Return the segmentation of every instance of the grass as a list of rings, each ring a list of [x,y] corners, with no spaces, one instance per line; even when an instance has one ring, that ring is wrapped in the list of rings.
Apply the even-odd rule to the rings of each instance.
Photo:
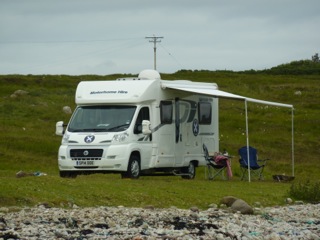
[[[71,116],[62,112],[62,107],[67,105],[74,109],[74,94],[78,81],[92,79],[112,79],[125,76],[116,75],[104,76],[53,76],[49,75],[35,76],[8,75],[0,77],[0,206],[31,206],[45,202],[54,206],[68,206],[75,204],[82,206],[117,206],[142,207],[148,205],[159,207],[171,207],[187,208],[194,206],[206,209],[210,203],[218,203],[223,196],[232,195],[243,199],[249,203],[260,202],[266,206],[284,204],[284,199],[290,195],[291,183],[279,183],[272,180],[272,174],[282,174],[291,175],[291,113],[288,109],[248,103],[250,144],[259,149],[259,156],[272,158],[265,170],[265,181],[254,181],[250,183],[240,180],[240,170],[235,156],[232,161],[234,177],[231,181],[205,181],[204,167],[197,169],[197,176],[195,180],[190,181],[175,177],[142,177],[137,180],[122,179],[116,174],[104,175],[100,174],[83,176],[73,179],[63,179],[59,177],[57,163],[57,152],[62,138],[55,136],[55,123],[60,120],[67,122]],[[272,75],[264,73],[246,73],[195,71],[183,71],[173,74],[162,74],[162,79],[186,79],[207,82],[216,82],[222,90],[259,99],[293,104],[295,108],[295,181],[308,181],[313,182],[318,180],[320,165],[319,161],[320,123],[319,117],[320,113],[319,105],[320,99],[319,75]],[[238,101],[220,99],[220,149],[226,148],[231,155],[237,156],[237,149],[246,143],[245,131],[244,104]],[[16,178],[15,173],[21,170],[28,172],[42,171],[48,176]],[[28,95],[12,98],[10,94],[19,89],[29,91]],[[296,95],[295,91],[301,91],[301,95]],[[293,198],[299,200],[299,194]]]
[[[2,178],[1,184],[0,205],[13,206],[17,206],[34,205],[40,203],[47,203],[53,206],[69,206],[75,204],[79,206],[117,206],[121,205],[129,207],[144,207],[150,205],[160,208],[166,208],[171,206],[175,206],[181,208],[188,208],[195,206],[205,209],[212,203],[218,204],[221,198],[228,195],[232,195],[244,199],[251,204],[258,202],[265,205],[281,204],[285,198],[290,187],[290,184],[281,184],[268,181],[260,182],[255,181],[250,183],[236,180],[232,181],[209,181],[204,179],[204,175],[203,168],[198,169],[198,177],[194,180],[190,181],[181,179],[177,177],[142,177],[138,180],[122,179],[118,175],[114,174],[103,175],[99,174],[84,176],[79,176],[75,179],[63,179],[58,177],[57,174],[50,174],[47,176],[16,178],[13,176]],[[270,187],[272,184],[273,194],[270,194]]]

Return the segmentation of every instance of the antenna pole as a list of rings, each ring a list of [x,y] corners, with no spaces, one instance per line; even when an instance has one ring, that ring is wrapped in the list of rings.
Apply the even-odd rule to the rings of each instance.
[[[147,39],[152,39],[148,41],[152,43],[153,41],[154,47],[154,70],[156,70],[156,44],[162,41],[157,39],[161,39],[164,37],[160,37],[155,36],[151,37],[144,37]]]

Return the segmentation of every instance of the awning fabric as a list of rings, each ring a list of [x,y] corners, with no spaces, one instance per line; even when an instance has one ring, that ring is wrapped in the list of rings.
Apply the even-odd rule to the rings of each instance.
[[[185,85],[183,81],[180,82],[182,83],[172,83],[168,81],[166,81],[162,83],[162,88],[168,88],[195,93],[207,95],[215,97],[224,98],[228,98],[237,100],[241,100],[245,101],[258,103],[262,104],[269,105],[284,107],[293,108],[293,105],[274,102],[261,100],[250,98],[219,90],[218,90],[216,85],[215,84],[205,83],[196,83],[192,82],[193,84],[188,83],[186,80]]]

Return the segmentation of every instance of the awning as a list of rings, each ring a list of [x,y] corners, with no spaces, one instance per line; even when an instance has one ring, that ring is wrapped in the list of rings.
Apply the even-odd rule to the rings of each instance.
[[[186,80],[182,80],[178,81],[173,81],[175,82],[167,81],[162,81],[160,86],[164,89],[167,88],[172,89],[189,92],[215,97],[222,98],[232,99],[237,100],[241,100],[245,102],[246,129],[247,147],[247,151],[249,152],[249,138],[248,119],[247,102],[250,102],[262,104],[275,106],[291,108],[292,110],[292,176],[294,176],[294,112],[293,105],[275,102],[267,101],[256,99],[234,94],[227,92],[219,90],[216,84],[210,83],[193,82]],[[248,166],[249,178],[248,177],[249,182],[251,181],[250,170],[250,166]],[[248,152],[247,156],[249,156]],[[250,163],[250,161],[247,162]]]
[[[293,105],[274,102],[255,99],[223,91],[217,89],[217,85],[210,83],[200,83],[181,80],[181,81],[177,83],[178,82],[163,81],[161,85],[163,89],[164,88],[167,88],[184,91],[201,94],[220,98],[228,98],[232,99],[258,103],[262,104],[269,105],[284,107],[293,108]]]

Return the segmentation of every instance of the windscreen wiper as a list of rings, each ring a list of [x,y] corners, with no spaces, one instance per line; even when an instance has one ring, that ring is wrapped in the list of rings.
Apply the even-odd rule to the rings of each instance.
[[[70,132],[104,132],[109,130],[105,128],[91,128],[89,129],[69,129]]]
[[[108,129],[108,131],[112,131],[117,129],[126,127],[127,125],[127,127],[131,124],[121,124],[123,125],[119,125]]]

